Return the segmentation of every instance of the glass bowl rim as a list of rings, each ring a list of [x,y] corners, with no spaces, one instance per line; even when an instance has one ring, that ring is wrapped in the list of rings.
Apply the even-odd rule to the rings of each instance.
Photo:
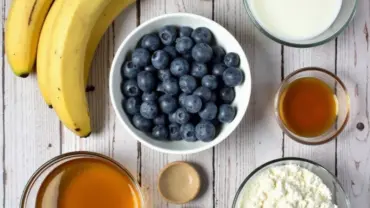
[[[232,208],[236,208],[236,205],[238,201],[240,195],[246,183],[256,174],[261,170],[267,166],[276,163],[286,161],[305,162],[315,166],[316,167],[321,169],[328,173],[335,180],[339,187],[343,192],[345,196],[345,200],[347,205],[348,205],[348,208],[352,207],[351,206],[349,198],[342,185],[339,181],[336,176],[332,174],[329,170],[318,163],[315,162],[307,159],[296,157],[285,157],[283,158],[275,159],[265,163],[261,165],[252,171],[243,181],[240,185],[236,193],[233,201]]]
[[[292,139],[302,144],[311,145],[319,145],[324,144],[334,139],[343,131],[347,124],[349,119],[350,113],[350,97],[347,89],[342,80],[337,76],[333,73],[325,69],[318,67],[305,67],[296,70],[286,76],[279,86],[278,90],[275,95],[274,102],[274,109],[275,117],[280,127],[283,131],[286,134]],[[346,112],[344,120],[336,130],[334,134],[325,139],[321,141],[316,142],[312,142],[304,141],[300,139],[292,132],[286,127],[280,117],[279,112],[279,106],[280,96],[283,90],[283,88],[287,83],[288,80],[296,75],[308,71],[314,71],[323,73],[329,76],[335,80],[341,87],[345,93],[346,101],[345,106],[346,104]]]
[[[272,40],[280,44],[287,46],[298,48],[308,48],[318,46],[326,43],[337,37],[340,33],[342,33],[345,28],[347,27],[354,17],[356,12],[356,9],[358,4],[358,0],[354,0],[355,2],[353,9],[349,17],[340,29],[327,38],[317,42],[305,44],[300,44],[288,42],[278,38],[268,32],[258,23],[253,14],[247,2],[248,0],[243,0],[244,6],[246,10],[248,15],[251,19],[254,25],[265,35]]]
[[[142,192],[139,184],[135,179],[131,173],[122,165],[114,159],[102,154],[94,152],[86,151],[73,151],[75,152],[70,152],[58,155],[50,159],[44,163],[37,169],[35,171],[31,176],[25,186],[22,193],[19,206],[20,208],[24,208],[28,198],[30,191],[38,178],[42,174],[47,170],[53,165],[57,164],[58,162],[62,162],[68,159],[78,159],[78,157],[84,157],[82,158],[93,157],[98,158],[109,162],[117,166],[117,168],[125,173],[136,187],[137,191],[139,192],[140,198],[142,205],[144,205],[144,200],[143,196],[144,196]]]

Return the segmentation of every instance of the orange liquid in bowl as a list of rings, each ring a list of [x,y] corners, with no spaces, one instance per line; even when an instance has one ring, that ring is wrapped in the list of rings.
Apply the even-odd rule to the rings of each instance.
[[[304,78],[300,78],[289,84],[280,96],[279,111],[280,117],[287,128],[296,134],[303,137],[314,137],[322,135],[332,127],[335,122],[337,115],[337,100],[333,90],[324,82],[318,78],[310,77],[306,77]]]
[[[53,170],[44,181],[38,193],[36,204],[36,208],[122,208],[141,208],[141,201],[140,194],[135,184],[129,176],[117,167],[114,165],[99,159],[77,159],[65,163]]]

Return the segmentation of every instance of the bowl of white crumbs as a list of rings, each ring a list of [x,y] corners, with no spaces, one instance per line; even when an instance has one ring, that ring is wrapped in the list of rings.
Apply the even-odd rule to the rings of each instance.
[[[265,163],[253,171],[243,182],[237,192],[233,204],[232,208],[299,208],[303,207],[338,208],[350,208],[350,202],[348,197],[338,180],[333,174],[322,166],[312,161],[300,158],[295,158],[289,157],[275,160]]]

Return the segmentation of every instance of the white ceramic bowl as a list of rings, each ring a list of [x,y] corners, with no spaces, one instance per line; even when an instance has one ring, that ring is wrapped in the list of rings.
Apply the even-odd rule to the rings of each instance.
[[[132,137],[136,139],[145,145],[155,150],[166,153],[179,154],[187,154],[199,152],[210,148],[218,144],[230,135],[238,125],[242,119],[246,111],[249,101],[251,93],[251,79],[250,70],[247,58],[242,48],[236,39],[224,28],[217,23],[211,20],[201,16],[185,13],[174,13],[160,16],[152,19],[142,24],[129,34],[127,38],[122,42],[114,58],[111,69],[109,81],[109,90],[112,104],[117,116]],[[240,67],[244,72],[244,80],[243,84],[235,88],[236,93],[236,97],[232,105],[237,108],[237,113],[235,119],[230,123],[222,126],[220,131],[216,138],[212,141],[207,143],[199,141],[195,142],[177,141],[160,141],[152,139],[150,136],[136,129],[131,123],[123,109],[121,103],[124,98],[120,90],[120,85],[122,81],[120,71],[128,53],[133,51],[142,37],[146,34],[157,31],[164,25],[188,26],[195,28],[203,26],[208,28],[212,31],[218,45],[222,46],[226,52],[236,52],[240,57]]]

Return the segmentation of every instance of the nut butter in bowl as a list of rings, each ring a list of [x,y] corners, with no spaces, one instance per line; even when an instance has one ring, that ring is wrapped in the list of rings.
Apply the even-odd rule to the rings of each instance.
[[[349,117],[350,102],[348,93],[342,81],[335,75],[327,70],[315,67],[307,67],[295,71],[286,77],[282,83],[275,97],[275,115],[280,126],[286,135],[298,142],[312,145],[325,143],[335,138],[345,127]]]
[[[112,208],[140,208],[144,207],[143,198],[139,186],[127,170],[115,161],[108,157],[96,153],[88,152],[72,152],[55,157],[41,166],[31,178],[25,188],[21,201],[20,208],[80,208],[84,207],[95,208],[107,207]]]

